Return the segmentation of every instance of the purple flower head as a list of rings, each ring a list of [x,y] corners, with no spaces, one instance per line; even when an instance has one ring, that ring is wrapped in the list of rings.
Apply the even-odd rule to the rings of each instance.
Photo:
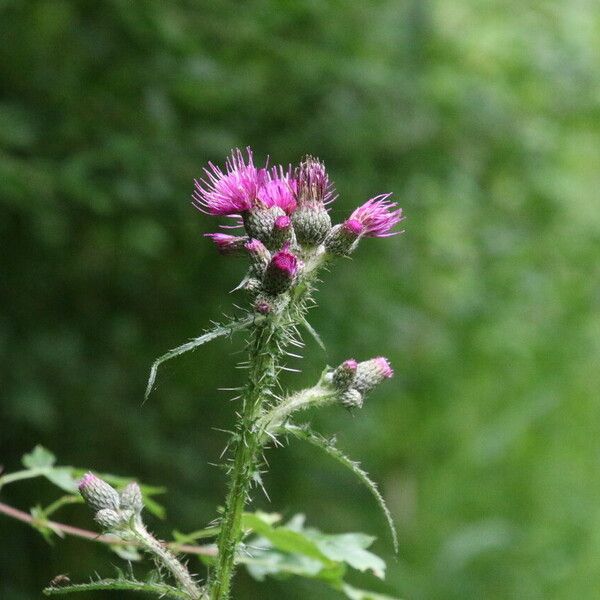
[[[297,274],[298,268],[298,260],[295,254],[292,253],[289,249],[289,244],[286,244],[283,248],[274,254],[269,267],[278,271],[291,279]]]
[[[355,371],[356,370],[358,366],[358,362],[354,359],[348,359],[342,363],[342,366],[347,370],[351,371]]]
[[[219,253],[223,255],[233,255],[238,253],[243,250],[248,239],[247,237],[234,236],[221,233],[209,233],[204,236],[212,239]]]
[[[391,230],[396,224],[403,220],[402,209],[397,207],[397,203],[388,201],[391,194],[383,194],[370,199],[352,213],[348,221],[344,224],[348,228],[351,221],[355,221],[361,224],[363,228],[362,235],[368,237],[387,237],[401,232],[391,232]]]
[[[353,218],[346,220],[343,224],[344,229],[350,234],[354,236],[360,236],[364,232],[365,228],[359,220]]]
[[[296,170],[298,204],[317,204],[326,205],[334,201],[336,197],[335,190],[332,182],[330,182],[325,166],[319,159],[311,156],[306,156],[304,160]]]
[[[279,206],[288,215],[294,212],[296,208],[296,196],[297,184],[291,173],[291,166],[286,173],[281,166],[277,167],[273,167],[267,171],[263,182],[258,192],[258,199],[267,207]]]
[[[383,378],[391,378],[393,375],[393,369],[390,364],[387,358],[383,357],[377,357],[373,359]]]
[[[200,211],[213,215],[234,215],[250,210],[253,206],[261,186],[266,179],[266,168],[257,169],[254,165],[252,150],[248,147],[246,160],[239,149],[232,150],[231,155],[226,159],[225,173],[217,166],[211,163],[204,170],[206,178],[195,181],[195,190],[193,194],[193,203]]]

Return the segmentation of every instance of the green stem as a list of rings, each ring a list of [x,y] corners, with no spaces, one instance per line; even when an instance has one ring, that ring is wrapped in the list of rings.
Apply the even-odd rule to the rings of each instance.
[[[336,401],[337,393],[329,384],[319,382],[316,386],[302,390],[286,398],[285,401],[275,407],[261,418],[258,424],[259,429],[267,435],[278,431],[288,418],[294,412],[316,406],[322,406]]]
[[[165,567],[173,576],[183,591],[193,600],[199,600],[203,594],[193,580],[190,574],[184,565],[162,544],[148,532],[142,523],[137,522],[132,530],[132,532],[139,544],[148,552],[154,556],[157,563]]]
[[[236,548],[242,536],[241,522],[250,487],[257,475],[258,457],[262,446],[260,431],[255,427],[265,400],[270,393],[276,382],[277,367],[281,354],[284,336],[276,329],[282,326],[272,319],[256,326],[251,343],[249,360],[250,366],[249,378],[243,398],[243,409],[238,431],[236,435],[237,442],[231,476],[231,480],[218,542],[218,562],[215,570],[211,593],[211,600],[224,600],[230,597],[231,580],[234,572]]]

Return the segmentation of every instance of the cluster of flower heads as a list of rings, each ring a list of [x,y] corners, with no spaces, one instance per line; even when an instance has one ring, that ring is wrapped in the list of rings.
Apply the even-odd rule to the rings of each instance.
[[[303,267],[303,259],[312,254],[347,256],[353,252],[362,237],[386,237],[400,232],[392,230],[403,218],[401,209],[389,199],[392,194],[385,194],[374,197],[355,210],[345,222],[332,226],[328,205],[336,199],[335,189],[322,162],[308,155],[296,168],[255,166],[252,151],[248,147],[246,157],[239,149],[233,150],[226,162],[224,170],[210,162],[204,170],[204,177],[195,181],[193,204],[202,212],[216,216],[226,216],[235,220],[233,225],[223,226],[229,228],[244,227],[246,235],[231,235],[223,233],[208,234],[223,255],[248,255],[251,263],[250,273],[243,286],[260,297],[254,307],[260,312],[269,312],[269,297],[275,297],[289,289],[297,279]]]
[[[105,530],[118,530],[129,527],[133,519],[139,519],[143,506],[142,493],[137,483],[132,482],[125,487],[120,494],[106,482],[91,473],[87,473],[80,481],[78,487],[80,493],[86,502],[95,513],[94,518]]]
[[[346,360],[332,372],[332,382],[338,391],[341,404],[349,409],[362,407],[365,396],[384,380],[393,377],[393,370],[388,360],[382,356],[370,360],[359,362],[353,359]]]

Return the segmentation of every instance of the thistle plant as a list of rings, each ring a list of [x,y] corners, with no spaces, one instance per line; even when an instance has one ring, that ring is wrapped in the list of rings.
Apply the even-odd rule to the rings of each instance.
[[[401,233],[394,229],[404,216],[389,194],[375,196],[354,210],[344,222],[333,225],[328,209],[338,196],[322,161],[307,155],[297,167],[255,166],[252,150],[234,150],[228,158],[223,169],[209,162],[202,177],[195,181],[193,204],[202,214],[229,219],[225,227],[232,231],[206,234],[223,257],[245,259],[249,267],[236,289],[245,298],[240,313],[157,359],[152,366],[146,392],[146,400],[151,393],[161,364],[216,338],[238,332],[246,333],[246,382],[238,391],[239,408],[223,460],[229,482],[222,512],[210,527],[176,543],[160,543],[148,530],[142,518],[144,500],[141,486],[132,482],[118,490],[102,478],[88,472],[78,482],[79,491],[105,535],[130,548],[144,551],[156,564],[156,573],[150,581],[139,582],[132,574],[89,584],[50,586],[46,594],[95,589],[130,589],[195,600],[227,600],[232,598],[232,584],[237,566],[244,563],[253,575],[284,573],[324,578],[335,589],[358,600],[390,598],[357,590],[342,578],[347,565],[382,576],[386,564],[366,550],[374,538],[357,533],[333,537],[305,527],[300,516],[283,525],[280,516],[246,512],[254,491],[262,486],[267,464],[263,456],[268,447],[276,447],[291,436],[309,442],[352,471],[372,493],[387,519],[395,550],[398,544],[392,519],[379,490],[360,466],[345,456],[334,444],[298,420],[300,412],[312,407],[337,406],[339,410],[358,411],[376,387],[394,374],[390,363],[384,356],[360,361],[348,357],[334,368],[326,366],[314,386],[295,392],[284,391],[280,375],[289,368],[286,360],[302,358],[298,353],[303,347],[303,331],[323,343],[307,320],[321,273],[334,265],[337,260],[351,256],[364,238],[382,238]],[[216,544],[191,553],[202,555],[209,564],[208,574],[202,583],[175,554],[191,549],[184,543],[216,535]],[[46,511],[36,525],[52,530]],[[286,557],[296,556],[295,570],[290,570]],[[270,568],[261,572],[266,560]],[[336,564],[342,567],[333,575]]]

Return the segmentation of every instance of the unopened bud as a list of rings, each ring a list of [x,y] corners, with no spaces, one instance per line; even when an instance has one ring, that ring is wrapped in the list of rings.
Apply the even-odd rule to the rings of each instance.
[[[271,302],[264,298],[259,298],[254,302],[254,307],[257,312],[263,315],[270,314],[273,310],[273,306]]]
[[[325,239],[331,228],[331,220],[325,206],[333,197],[333,188],[329,180],[324,164],[315,158],[308,155],[296,170],[297,190],[297,208],[292,217],[294,228],[298,242],[305,246],[315,246],[321,244]]]
[[[82,479],[79,484],[79,491],[86,502],[95,512],[106,509],[118,510],[120,502],[119,494],[115,489],[106,482],[91,473],[87,473]]]
[[[114,510],[110,509],[102,509],[97,512],[94,516],[94,520],[104,529],[116,529],[122,526],[124,522],[122,514]]]
[[[299,244],[306,246],[316,246],[322,243],[331,229],[331,219],[325,207],[321,204],[307,204],[299,206],[292,216],[295,233]]]
[[[287,215],[283,215],[276,218],[274,224],[270,242],[270,246],[273,248],[281,248],[286,243],[291,242],[293,234],[292,221]]]
[[[340,401],[342,405],[346,408],[350,409],[357,408],[361,408],[363,404],[363,395],[357,390],[353,388],[349,388],[343,392],[340,396]]]
[[[250,239],[244,246],[250,259],[253,274],[261,278],[271,259],[271,254],[264,244],[259,239]]]
[[[332,228],[324,243],[327,251],[331,254],[339,256],[348,256],[355,250],[364,229],[363,225],[358,220],[350,219],[342,223],[337,225]]]
[[[336,368],[333,373],[333,384],[339,389],[343,390],[349,388],[355,378],[358,365],[357,361],[353,359],[348,359]]]
[[[393,371],[387,359],[383,357],[378,357],[373,359],[359,363],[356,372],[356,377],[352,385],[357,390],[364,394],[369,392],[384,380],[393,376]]]
[[[141,490],[139,486],[136,482],[131,482],[121,491],[120,500],[120,505],[122,509],[129,509],[133,511],[137,514],[140,514],[143,508],[143,499]]]
[[[271,295],[277,295],[282,293],[291,287],[298,271],[298,258],[286,247],[274,254],[272,259],[267,268],[263,280],[263,286],[266,292]]]

